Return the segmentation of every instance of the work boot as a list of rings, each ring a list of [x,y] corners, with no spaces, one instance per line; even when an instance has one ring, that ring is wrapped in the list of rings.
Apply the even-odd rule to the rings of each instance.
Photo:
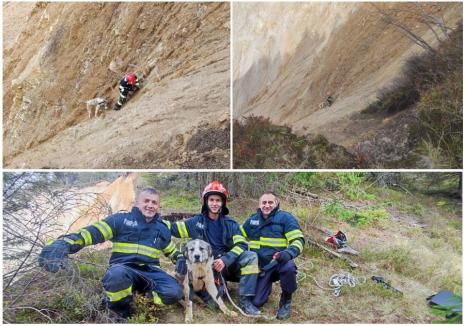
[[[292,294],[282,293],[281,296],[279,303],[279,306],[276,318],[280,320],[284,320],[289,318],[290,316],[291,302],[292,298]]]
[[[251,297],[249,296],[240,296],[240,305],[246,314],[255,316],[260,315],[261,312],[260,311],[257,307],[255,307],[251,301]]]
[[[120,110],[122,107],[122,105],[118,103],[116,103],[114,107],[114,110]]]

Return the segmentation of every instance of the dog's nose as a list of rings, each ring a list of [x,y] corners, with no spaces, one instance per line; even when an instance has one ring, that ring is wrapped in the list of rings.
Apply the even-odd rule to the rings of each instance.
[[[194,255],[195,260],[198,261],[200,259],[200,255]]]

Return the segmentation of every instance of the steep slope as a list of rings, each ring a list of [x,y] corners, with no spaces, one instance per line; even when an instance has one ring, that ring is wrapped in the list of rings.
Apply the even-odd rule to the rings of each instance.
[[[4,135],[4,166],[11,168],[119,168],[229,167],[229,4],[223,3],[37,3],[28,16],[16,41],[4,43],[4,98],[3,107]],[[144,87],[119,111],[108,111],[103,118],[88,120],[84,101],[103,95],[113,103],[118,97],[117,83],[126,71],[138,71],[144,75]],[[13,19],[17,16],[15,3],[4,3],[4,26],[10,26]],[[12,29],[4,29],[4,39],[13,39]],[[214,142],[204,134],[215,136]]]
[[[379,90],[389,85],[399,74],[406,59],[413,54],[421,52],[421,48],[405,37],[394,26],[388,25],[371,3],[261,3],[251,4],[242,3],[234,5],[234,119],[251,115],[264,116],[276,124],[289,126],[300,136],[308,133],[324,135],[329,141],[349,148],[366,135],[375,132],[382,119],[368,125],[364,122],[354,127],[353,120],[348,119],[362,110],[375,99]],[[376,5],[381,9],[395,9],[397,17],[409,28],[432,44],[437,43],[434,35],[425,24],[421,24],[414,12],[422,13],[423,10],[442,18],[447,26],[453,27],[462,17],[462,3],[431,3],[417,4],[385,3]],[[328,92],[336,100],[330,108],[319,108]]]

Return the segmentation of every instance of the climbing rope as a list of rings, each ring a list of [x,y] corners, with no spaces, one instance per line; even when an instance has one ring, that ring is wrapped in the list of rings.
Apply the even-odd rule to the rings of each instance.
[[[355,287],[356,285],[363,284],[367,281],[365,277],[358,277],[358,278],[349,273],[345,273],[347,274],[335,274],[331,276],[329,282],[329,286],[332,288],[334,296],[338,297],[341,293],[343,285],[347,285],[351,287]]]
[[[224,285],[225,283],[224,291],[227,296],[227,297],[230,302],[241,314],[242,315],[246,317],[262,319],[265,320],[270,321],[274,320],[274,318],[263,314],[257,315],[250,315],[245,313],[232,299],[230,295],[223,276],[220,272],[219,275]]]
[[[309,271],[314,268],[314,265],[312,261],[311,260],[307,260],[302,262],[301,263],[299,258],[295,258],[294,261],[297,267],[297,283],[299,283],[306,279],[307,275],[307,272],[305,271]]]
[[[342,273],[338,274],[333,274],[330,278],[328,283],[330,288],[320,285],[314,276],[311,276],[314,282],[317,286],[319,288],[326,291],[333,291],[334,296],[338,297],[341,293],[343,286],[347,286],[354,287],[358,285],[366,283],[366,277],[356,277],[349,273]],[[307,275],[303,272],[304,276],[302,279],[305,279]]]

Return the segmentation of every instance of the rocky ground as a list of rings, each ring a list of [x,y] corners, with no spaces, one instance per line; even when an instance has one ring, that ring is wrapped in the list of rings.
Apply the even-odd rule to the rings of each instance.
[[[4,166],[11,168],[230,168],[229,125],[229,3],[39,3],[27,6],[8,2],[3,6],[4,18],[4,124]],[[121,111],[109,111],[100,118],[88,118],[84,101],[99,96],[107,97],[113,105],[118,95],[117,83],[126,71],[137,71],[144,75],[143,88],[131,98]],[[20,16],[25,22],[20,28],[10,28]]]

